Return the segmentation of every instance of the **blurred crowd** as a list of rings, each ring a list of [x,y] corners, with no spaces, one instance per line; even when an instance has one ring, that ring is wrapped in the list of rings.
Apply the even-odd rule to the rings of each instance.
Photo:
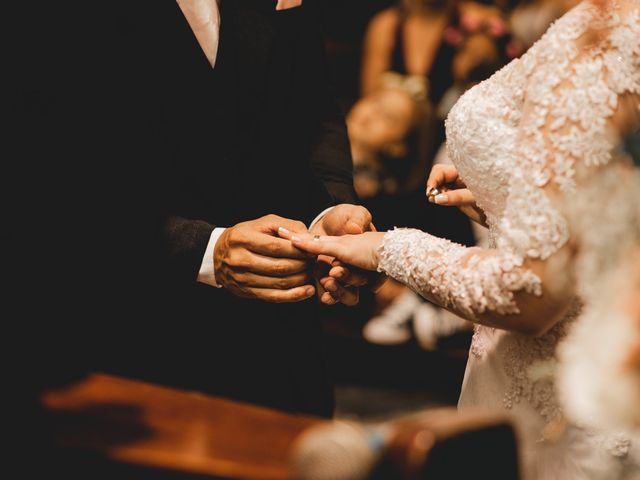
[[[505,0],[467,1],[445,0],[399,0],[395,2],[375,2],[369,10],[359,5],[347,7],[329,2],[326,9],[329,49],[338,80],[338,95],[347,110],[347,123],[354,165],[354,185],[362,203],[371,211],[379,229],[384,230],[396,227],[412,227],[435,233],[465,245],[485,245],[485,230],[451,209],[437,209],[427,203],[425,193],[427,175],[433,165],[448,162],[445,142],[445,123],[448,112],[464,92],[524,53],[544,33],[551,23],[580,2],[573,0]],[[469,334],[472,325],[458,317],[432,305],[403,285],[390,280],[375,294],[373,301],[362,306],[369,319],[362,327],[363,339],[374,344],[399,345],[414,340],[425,350],[436,350],[439,341],[459,333]],[[339,29],[340,22],[334,18],[339,8],[358,10],[357,15],[370,14],[361,31],[354,27],[359,22],[349,21],[350,33]]]

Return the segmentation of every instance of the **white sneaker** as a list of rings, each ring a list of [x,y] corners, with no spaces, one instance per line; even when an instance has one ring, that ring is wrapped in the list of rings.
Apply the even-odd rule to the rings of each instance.
[[[413,326],[417,342],[424,350],[436,350],[438,338],[449,336],[459,331],[468,330],[472,328],[472,324],[447,310],[425,302],[418,307],[415,312]]]
[[[363,328],[363,335],[366,340],[371,343],[383,345],[396,345],[409,341],[412,335],[411,329],[409,323],[413,316],[416,310],[423,302],[420,296],[408,289],[392,301],[390,305],[377,316],[370,319]]]

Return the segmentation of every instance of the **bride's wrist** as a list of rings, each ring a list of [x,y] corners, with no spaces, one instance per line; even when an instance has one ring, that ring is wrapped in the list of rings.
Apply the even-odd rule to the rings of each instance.
[[[372,243],[371,256],[371,263],[372,267],[371,270],[378,271],[378,267],[380,262],[381,256],[381,250],[384,236],[386,232],[368,232],[367,234],[373,237]]]

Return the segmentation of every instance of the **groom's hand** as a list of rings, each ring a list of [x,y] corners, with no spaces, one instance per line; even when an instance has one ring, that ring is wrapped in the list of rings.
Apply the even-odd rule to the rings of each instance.
[[[368,231],[376,231],[372,223],[372,217],[369,211],[365,207],[351,204],[341,204],[332,208],[313,228],[310,233],[315,234],[334,236],[340,236],[348,234],[359,234]]]
[[[319,293],[321,302],[327,304],[341,303],[351,306],[359,303],[359,287],[366,285],[370,281],[371,273],[367,273],[353,267],[349,267],[328,257],[320,256],[318,260],[318,266],[316,270],[320,285],[325,291]],[[351,204],[339,204],[332,209],[311,229],[310,234],[319,235],[340,236],[350,234],[358,234],[370,231],[376,231],[370,212],[364,207]]]
[[[277,237],[278,227],[283,226],[294,231],[307,232],[304,223],[272,215],[268,215],[258,219],[241,223],[226,229],[216,243],[214,250],[214,262],[216,281],[221,285],[239,297],[259,299],[270,302],[295,302],[307,299],[315,294],[312,277],[309,271],[308,256],[291,245],[289,241]]]

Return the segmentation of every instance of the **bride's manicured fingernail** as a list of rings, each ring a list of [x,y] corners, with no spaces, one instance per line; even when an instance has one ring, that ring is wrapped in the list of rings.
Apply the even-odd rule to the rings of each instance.
[[[448,195],[444,194],[437,194],[434,199],[436,204],[444,204],[448,203],[449,199]]]
[[[283,227],[279,227],[278,230],[280,232],[284,234],[289,234],[290,232],[290,231]]]
[[[296,242],[301,241],[300,237],[299,237],[295,235],[291,236],[291,241]]]

